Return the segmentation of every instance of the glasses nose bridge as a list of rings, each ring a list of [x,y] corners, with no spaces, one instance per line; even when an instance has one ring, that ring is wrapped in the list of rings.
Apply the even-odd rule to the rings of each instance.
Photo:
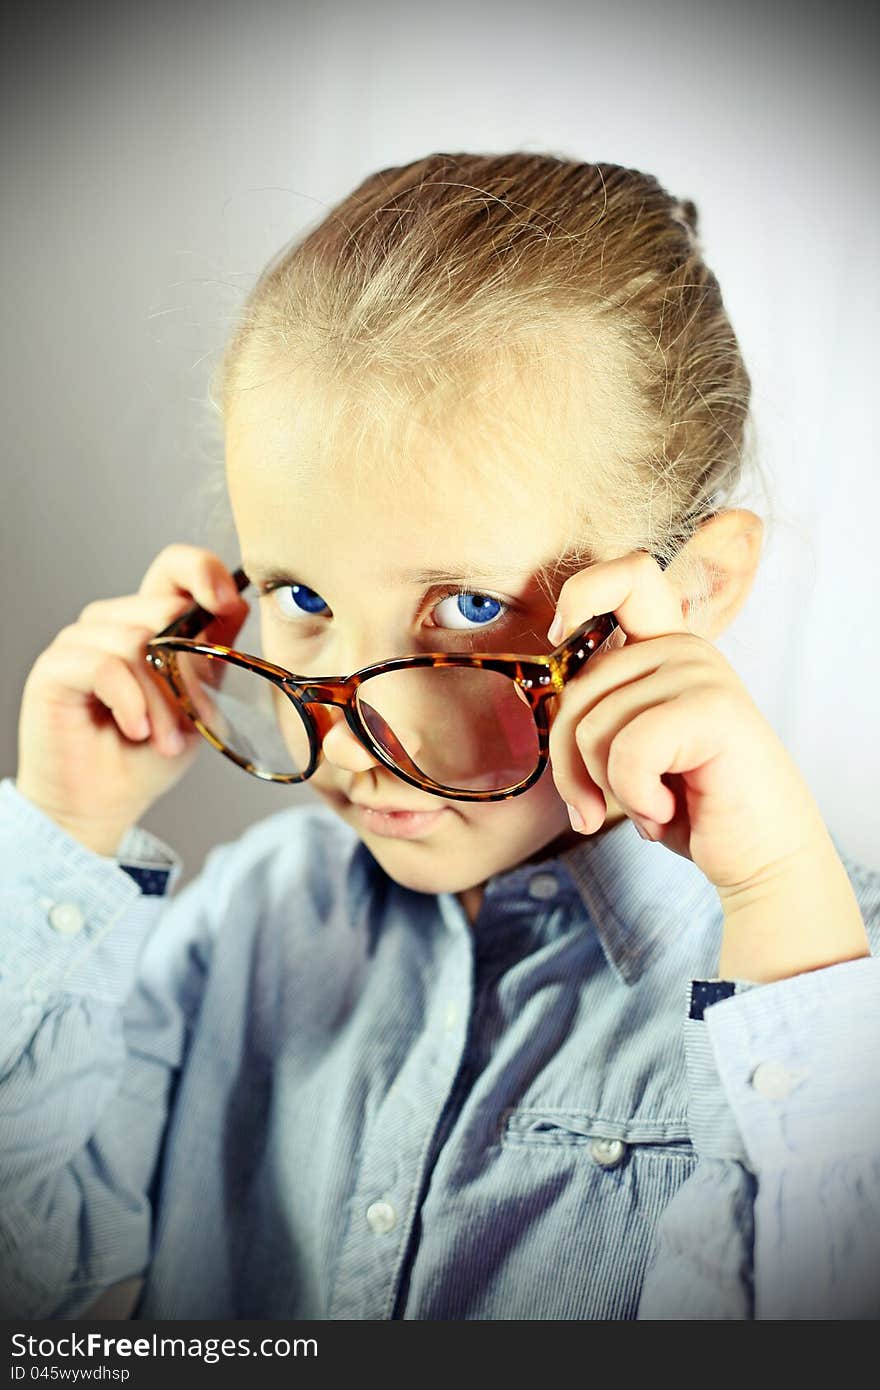
[[[354,695],[360,682],[355,676],[335,681],[286,681],[285,685],[297,704],[301,704],[303,715],[310,724],[313,732],[314,772],[325,757],[350,771],[364,769],[351,765],[352,747],[344,737],[341,745],[337,743],[330,754],[324,744],[329,734],[334,734],[338,724],[346,731],[347,739],[353,738],[360,751],[356,756],[361,762],[367,754],[370,767],[376,764],[376,751],[369,740],[355,712]],[[333,711],[340,711],[335,717]]]
[[[353,678],[330,681],[315,681],[293,678],[283,682],[292,692],[297,700],[304,704],[329,705],[344,708],[351,705],[358,682]]]
[[[334,727],[336,722],[330,713],[330,709],[339,709],[345,713],[345,722],[353,733],[351,711],[353,707],[354,693],[359,683],[355,678],[350,677],[346,679],[323,681],[292,679],[283,682],[298,703],[305,707],[304,711],[315,727],[318,735],[318,747],[322,757],[324,740]],[[356,734],[362,737],[359,727]]]

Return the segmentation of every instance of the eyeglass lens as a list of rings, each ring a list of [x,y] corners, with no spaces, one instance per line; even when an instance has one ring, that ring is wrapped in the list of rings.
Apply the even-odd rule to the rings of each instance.
[[[511,678],[483,667],[415,667],[383,673],[365,680],[357,689],[356,704],[362,724],[399,770],[451,791],[501,791],[520,784],[535,770],[539,756],[538,732],[530,706]],[[268,776],[302,776],[310,766],[311,744],[302,712],[284,690],[256,672],[216,657],[180,651],[175,654],[177,669],[189,699],[203,725],[234,754]],[[296,669],[263,641],[255,601],[235,640],[236,649]]]

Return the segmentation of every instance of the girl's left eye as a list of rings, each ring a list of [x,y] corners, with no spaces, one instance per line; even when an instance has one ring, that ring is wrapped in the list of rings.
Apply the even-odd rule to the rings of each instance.
[[[461,590],[448,595],[437,604],[433,611],[436,615],[448,604],[448,609],[441,624],[455,630],[472,631],[493,622],[507,606],[502,601],[487,594]]]
[[[457,590],[443,597],[431,611],[440,620],[434,625],[454,630],[472,632],[493,623],[510,605],[490,595],[475,591]],[[321,616],[328,606],[318,593],[304,585],[286,583],[273,586],[264,593],[276,592],[278,596],[276,610],[283,619],[289,621],[296,617]],[[286,601],[279,603],[283,593]]]

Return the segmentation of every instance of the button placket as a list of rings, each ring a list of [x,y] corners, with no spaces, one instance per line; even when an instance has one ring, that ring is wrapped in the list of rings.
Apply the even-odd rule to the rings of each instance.
[[[473,966],[473,941],[463,934],[448,943],[443,964],[432,982],[436,993],[430,1008],[431,1026],[416,1038],[401,1073],[395,1078],[375,1116],[362,1151],[360,1168],[352,1198],[352,1218],[343,1240],[328,1316],[333,1319],[387,1317],[399,1292],[400,1257],[412,1235],[415,1210],[414,1199],[423,1185],[431,1135],[436,1131],[459,1070]],[[455,1021],[450,1028],[450,1004],[455,1005]],[[394,1165],[389,1166],[389,1151],[394,1153]]]
[[[533,875],[528,884],[528,892],[531,897],[537,900],[548,900],[556,895],[559,889],[559,883],[556,875],[550,872],[542,871]]]
[[[393,1205],[386,1200],[381,1199],[371,1203],[366,1212],[366,1219],[372,1231],[378,1235],[385,1234],[392,1230],[396,1223],[397,1214]]]

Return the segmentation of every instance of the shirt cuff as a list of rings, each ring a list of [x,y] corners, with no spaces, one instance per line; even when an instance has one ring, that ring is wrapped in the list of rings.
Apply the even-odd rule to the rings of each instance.
[[[739,1161],[747,1166],[747,1155],[735,1116],[721,1081],[705,1019],[722,1000],[734,998],[764,986],[751,980],[690,980],[687,992],[687,1014],[684,1024],[684,1043],[688,1090],[687,1118],[691,1141],[700,1156]]]
[[[705,1009],[725,998],[732,997],[756,986],[757,982],[737,980],[712,979],[714,980],[691,980],[690,991],[689,1019],[702,1022]]]
[[[880,1053],[880,958],[871,956],[838,963],[759,986],[707,1007],[704,1023],[722,1087],[739,1130],[750,1167],[755,1173],[807,1161],[814,1163],[860,1154],[880,1154],[880,1088],[877,1084],[877,1058]]]
[[[0,779],[0,858],[9,866],[3,877],[4,916],[0,924],[0,985],[7,996],[41,1007],[51,994],[62,991],[121,1001],[127,993],[142,949],[163,897],[143,892],[130,867],[160,875],[166,894],[172,890],[183,868],[181,857],[150,832],[136,826],[122,838],[119,848],[132,863],[96,853],[79,842],[16,789],[13,779]]]
[[[175,851],[157,836],[140,826],[135,826],[127,831],[117,849],[115,860],[119,865],[139,887],[142,894],[148,896],[169,896],[182,871],[182,861]]]

